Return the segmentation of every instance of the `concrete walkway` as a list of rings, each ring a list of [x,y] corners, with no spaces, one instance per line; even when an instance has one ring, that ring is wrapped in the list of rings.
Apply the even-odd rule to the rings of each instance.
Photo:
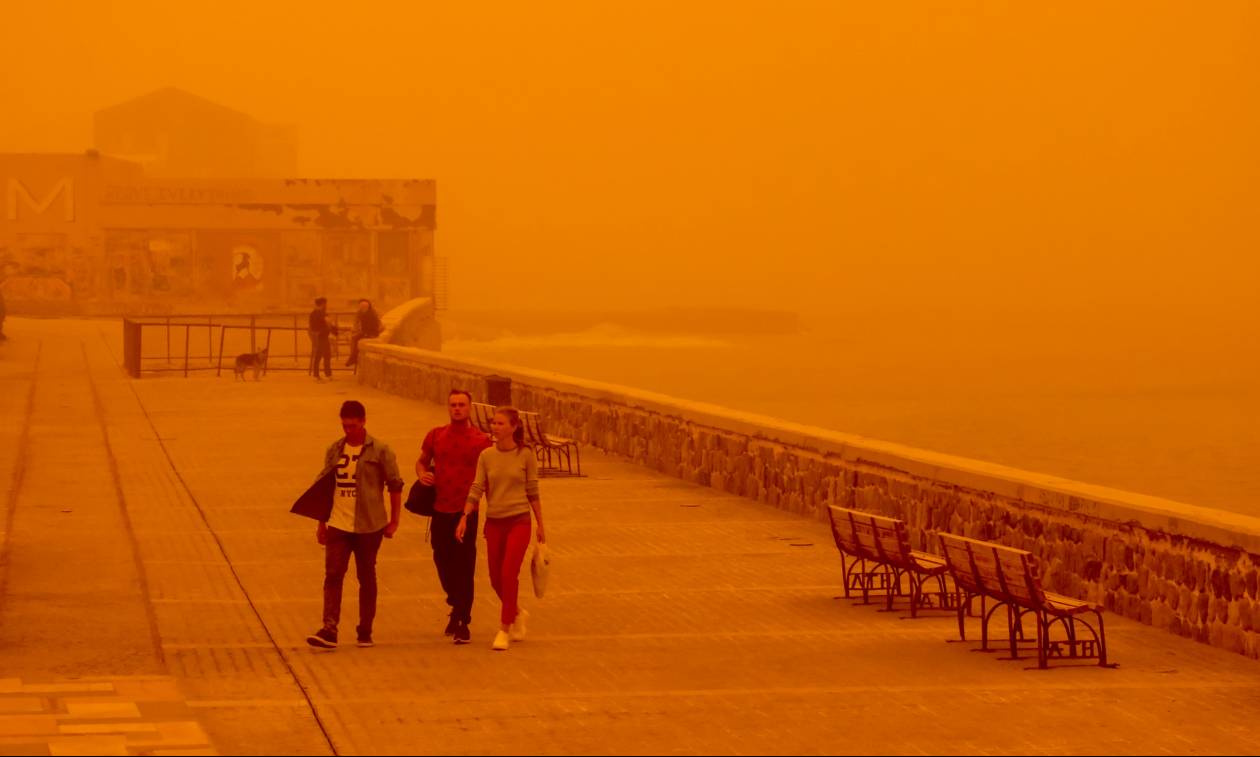
[[[348,378],[321,385],[297,375],[273,373],[257,384],[207,377],[126,379],[118,367],[118,324],[10,319],[0,354],[0,403],[10,421],[0,432],[0,480],[6,483],[0,610],[0,678],[172,676],[190,712],[222,753],[1102,753],[1260,753],[1260,664],[1109,616],[1110,652],[1121,668],[1059,667],[1043,673],[950,643],[955,621],[943,616],[910,620],[832,599],[840,591],[840,568],[826,526],[590,453],[583,458],[589,478],[543,480],[543,500],[554,559],[552,595],[532,603],[531,638],[502,654],[488,649],[497,609],[481,562],[471,646],[453,647],[442,634],[446,613],[420,519],[406,514],[401,534],[383,548],[376,648],[314,652],[302,640],[319,625],[323,558],[311,523],[286,511],[318,469],[324,447],[339,435],[337,407],[347,397],[366,403],[370,432],[392,444],[409,470],[425,430],[444,419],[443,408],[361,389]],[[0,710],[0,751],[20,737]],[[150,743],[127,736],[130,754],[159,751]],[[348,578],[343,620],[354,617],[354,583]]]

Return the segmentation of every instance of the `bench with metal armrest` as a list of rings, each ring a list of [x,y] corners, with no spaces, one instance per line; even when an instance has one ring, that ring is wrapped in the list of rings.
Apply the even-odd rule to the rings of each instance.
[[[547,472],[581,476],[579,444],[574,440],[555,436],[546,432],[540,414],[533,412],[522,412],[521,417],[524,424],[527,443],[534,447],[538,456],[541,470]]]
[[[1049,658],[1096,659],[1101,667],[1116,667],[1107,662],[1105,632],[1101,607],[1085,601],[1047,592],[1042,588],[1039,563],[1032,553],[1006,546],[949,534],[939,534],[943,555],[957,586],[966,597],[957,609],[960,637],[965,639],[964,612],[976,597],[981,598],[981,650],[988,651],[988,624],[993,614],[1000,608],[1007,609],[1007,625],[1010,659],[1019,659],[1019,644],[1029,642],[1024,637],[1022,620],[1031,614],[1036,624],[1035,644],[1039,669],[1047,668]],[[1051,633],[1057,625],[1063,632],[1056,638]],[[988,600],[994,600],[994,607],[985,609]],[[1087,619],[1089,615],[1094,615],[1096,626]],[[1088,631],[1088,637],[1082,638],[1081,630]]]
[[[908,587],[911,617],[916,617],[919,609],[952,609],[957,606],[957,593],[946,588],[947,565],[939,556],[911,549],[905,521],[836,506],[829,506],[829,514],[833,536],[841,556],[846,599],[856,592],[861,592],[864,604],[869,603],[871,594],[885,597],[887,611],[892,609],[894,596],[906,596],[902,586],[903,578]],[[934,591],[924,590],[929,581],[937,583]]]
[[[579,445],[575,440],[554,436],[545,431],[540,415],[536,412],[520,411],[520,418],[525,434],[525,442],[534,449],[542,475],[581,475]],[[488,435],[492,434],[491,427],[495,409],[493,405],[473,402],[471,406],[470,420],[474,426]]]

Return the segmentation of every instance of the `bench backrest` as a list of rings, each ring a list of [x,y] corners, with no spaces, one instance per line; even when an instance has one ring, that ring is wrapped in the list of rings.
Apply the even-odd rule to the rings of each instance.
[[[491,433],[491,423],[493,419],[495,407],[492,405],[474,402],[471,406],[471,421],[479,430],[487,434]]]
[[[985,595],[1026,607],[1039,608],[1045,605],[1045,594],[1041,585],[1038,561],[1030,552],[992,543],[949,534],[941,533],[939,536],[944,556],[958,586],[969,593]]]
[[[535,412],[521,411],[520,417],[524,430],[526,444],[535,447],[542,445],[545,439],[542,429],[541,420],[539,414]]]
[[[910,543],[905,523],[900,520],[836,506],[829,506],[833,536],[839,549],[843,552],[861,558],[908,568],[912,567]]]

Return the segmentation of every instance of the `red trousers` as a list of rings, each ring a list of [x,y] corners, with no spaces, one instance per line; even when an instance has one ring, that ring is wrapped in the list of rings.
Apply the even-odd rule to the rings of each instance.
[[[485,522],[486,552],[491,584],[502,603],[501,624],[510,625],[515,621],[518,610],[519,576],[530,541],[531,517],[528,512],[520,515],[506,518],[487,518]]]

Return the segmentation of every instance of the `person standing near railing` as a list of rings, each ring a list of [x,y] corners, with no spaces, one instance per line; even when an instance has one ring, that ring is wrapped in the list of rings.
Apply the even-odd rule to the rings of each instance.
[[[319,297],[314,300],[315,307],[309,316],[308,332],[311,340],[311,352],[310,373],[320,382],[319,364],[322,359],[324,375],[327,379],[332,379],[330,334],[336,334],[338,329],[327,320],[327,301],[325,297]]]
[[[379,315],[374,309],[370,300],[364,298],[359,300],[358,309],[355,318],[355,323],[351,338],[350,356],[346,363],[347,367],[356,365],[359,351],[359,340],[366,338],[374,338],[380,335],[381,329],[381,321]]]

